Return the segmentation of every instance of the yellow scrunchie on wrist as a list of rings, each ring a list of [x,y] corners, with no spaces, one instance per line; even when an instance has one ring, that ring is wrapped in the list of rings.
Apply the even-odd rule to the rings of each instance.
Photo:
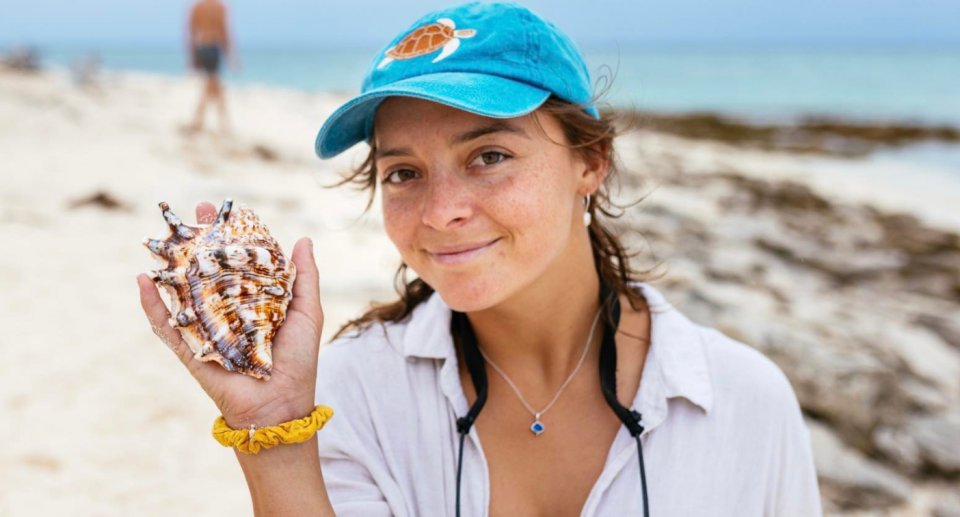
[[[234,447],[244,453],[257,454],[261,449],[268,449],[281,444],[290,444],[299,443],[309,440],[333,415],[333,409],[319,404],[309,416],[300,419],[282,423],[276,426],[260,428],[251,427],[251,429],[235,430],[228,427],[223,416],[217,418],[213,427],[213,436],[218,442],[227,447]]]

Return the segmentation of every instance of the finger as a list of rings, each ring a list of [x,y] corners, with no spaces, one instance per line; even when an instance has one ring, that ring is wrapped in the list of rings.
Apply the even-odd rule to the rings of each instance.
[[[141,305],[151,325],[153,331],[170,349],[174,351],[183,364],[189,366],[193,354],[189,347],[183,340],[178,331],[170,326],[168,322],[170,315],[158,292],[157,288],[146,274],[141,274],[136,277],[140,292]]]
[[[210,224],[217,218],[217,210],[214,205],[208,202],[200,202],[196,208],[196,216],[198,224]]]
[[[290,310],[303,313],[309,317],[311,321],[317,325],[317,329],[322,328],[322,310],[320,301],[319,274],[315,261],[312,241],[308,238],[301,238],[296,244],[292,255],[292,259],[296,268],[296,276],[293,288],[293,298],[290,303]]]

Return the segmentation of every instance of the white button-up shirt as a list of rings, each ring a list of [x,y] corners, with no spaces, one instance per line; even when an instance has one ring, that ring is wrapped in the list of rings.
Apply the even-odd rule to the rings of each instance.
[[[795,394],[780,368],[759,352],[712,329],[693,324],[648,284],[639,282],[651,311],[651,342],[633,407],[642,413],[645,430],[641,436],[647,480],[650,514],[656,517],[818,517],[822,512],[810,440]],[[348,334],[321,348],[316,403],[331,406],[336,414],[318,434],[322,470],[328,492],[338,517],[434,517],[455,515],[456,466],[459,441],[455,420],[469,410],[458,372],[457,358],[450,330],[451,310],[436,292],[403,321]],[[636,440],[621,426],[580,516],[643,516]],[[490,500],[489,470],[475,425],[465,441],[460,513],[465,517],[487,517]]]

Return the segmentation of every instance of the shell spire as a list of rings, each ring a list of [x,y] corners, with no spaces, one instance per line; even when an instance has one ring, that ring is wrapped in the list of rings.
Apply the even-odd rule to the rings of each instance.
[[[159,204],[163,216],[174,233],[175,234],[184,239],[191,239],[197,234],[187,226],[183,224],[181,220],[170,210],[169,206],[166,202],[162,202]]]
[[[216,219],[215,224],[220,227],[224,226],[229,217],[232,207],[233,202],[231,198],[226,198],[223,203]]]
[[[225,369],[268,380],[272,371],[272,340],[285,318],[296,274],[295,265],[284,256],[280,247],[254,212],[242,204],[234,208],[232,199],[226,198],[213,224],[191,226],[183,223],[163,201],[159,206],[170,231],[163,237],[143,239],[143,244],[158,261],[157,269],[149,273],[150,278],[168,293],[170,300],[170,325],[178,329],[198,360],[219,362]]]

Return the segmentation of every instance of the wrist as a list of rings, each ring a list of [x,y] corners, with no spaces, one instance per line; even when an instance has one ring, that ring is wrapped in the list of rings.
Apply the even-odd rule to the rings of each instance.
[[[316,434],[308,440],[299,443],[287,444],[271,448],[264,448],[256,454],[248,454],[234,448],[234,452],[241,466],[258,466],[279,464],[289,466],[291,462],[297,461],[303,466],[315,466],[319,470],[320,463],[319,456],[318,438]]]
[[[304,417],[287,421],[277,425],[257,427],[254,423],[247,429],[230,427],[223,416],[217,418],[214,423],[212,431],[213,438],[222,445],[235,448],[241,452],[257,455],[262,449],[268,449],[283,444],[297,444],[312,439],[318,430],[323,428],[326,423],[334,414],[333,410],[327,406],[317,405],[310,414]]]
[[[226,423],[231,429],[247,429],[251,427],[260,428],[274,426],[287,422],[303,418],[311,414],[315,407],[312,400],[303,402],[287,403],[237,415],[223,415]]]

